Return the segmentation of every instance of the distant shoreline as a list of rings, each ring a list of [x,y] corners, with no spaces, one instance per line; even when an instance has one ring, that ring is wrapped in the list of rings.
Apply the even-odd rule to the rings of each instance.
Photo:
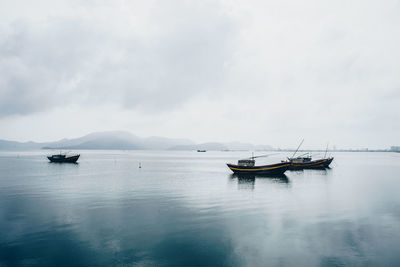
[[[42,149],[49,150],[145,150],[194,151],[200,150],[211,151],[263,151],[286,152],[294,152],[295,148],[278,148],[271,145],[255,144],[244,142],[215,142],[197,143],[189,139],[179,138],[170,138],[151,136],[153,137],[139,137],[128,132],[120,131],[110,131],[106,132],[94,132],[78,138],[68,139],[62,139],[58,141],[50,142],[23,142],[4,140],[0,140],[0,151],[8,150],[11,151],[38,150]],[[392,146],[385,149],[370,149],[366,147],[358,149],[348,148],[337,150],[335,146],[331,146],[335,149],[328,149],[329,152],[400,152],[400,146]],[[327,149],[301,149],[297,152],[325,152]]]
[[[180,150],[176,149],[172,150],[168,149],[132,149],[110,148],[33,148],[29,149],[0,149],[0,152],[13,152],[36,151],[56,151],[54,150],[63,151],[164,151],[175,152],[179,151],[184,152],[184,151],[189,152],[197,152],[197,150],[192,149],[184,150]],[[286,153],[284,152],[290,153],[295,152],[295,149],[279,150],[214,150],[210,149],[212,150],[207,150],[207,152],[261,152],[259,153],[266,152],[279,152]],[[327,154],[328,153],[344,152],[348,153],[355,152],[369,152],[374,153],[381,152],[400,153],[400,151],[394,151],[381,149],[379,150],[366,150],[346,149],[341,150],[328,150]],[[321,153],[325,153],[325,150],[298,150],[298,153],[307,153],[309,152],[314,153],[316,152]]]

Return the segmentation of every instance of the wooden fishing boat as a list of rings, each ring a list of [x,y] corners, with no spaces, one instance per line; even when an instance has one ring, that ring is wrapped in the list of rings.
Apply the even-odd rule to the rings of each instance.
[[[328,158],[325,158],[316,160],[312,160],[303,162],[295,161],[291,161],[289,160],[290,165],[289,169],[292,170],[311,169],[324,169],[329,167],[334,158],[332,157]]]
[[[296,157],[295,156],[304,140],[305,139],[303,139],[292,156],[293,157],[287,158],[290,165],[289,170],[293,170],[312,169],[321,169],[328,168],[330,164],[333,160],[334,158],[332,157],[328,157],[327,159],[326,155],[328,150],[328,144],[325,153],[324,158],[316,160],[312,160],[312,157],[310,153],[306,153]]]
[[[62,153],[58,154],[52,155],[46,157],[51,161],[49,162],[62,163],[76,163],[78,159],[80,156],[80,154],[75,155],[71,156],[67,156],[66,154],[61,154]]]
[[[290,162],[285,162],[267,165],[265,165],[255,166],[255,162],[256,161],[253,159],[257,157],[252,157],[248,159],[246,159],[238,160],[238,164],[232,164],[228,163],[227,165],[234,173],[241,174],[277,174],[275,175],[283,174],[290,166]]]

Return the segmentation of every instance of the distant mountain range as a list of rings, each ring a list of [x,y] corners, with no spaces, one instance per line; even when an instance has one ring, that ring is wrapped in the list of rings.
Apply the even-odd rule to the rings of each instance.
[[[45,142],[41,143],[33,142],[18,142],[14,141],[0,140],[0,150],[23,150],[46,149],[78,149],[127,150],[196,150],[200,149],[205,150],[272,150],[272,147],[267,145],[253,145],[249,143],[234,142],[226,143],[220,143],[214,142],[198,144],[188,139],[180,139],[160,137],[150,137],[144,138],[138,137],[128,132],[120,131],[109,131],[107,132],[97,132],[89,134],[79,138],[71,139],[64,139],[54,142]]]

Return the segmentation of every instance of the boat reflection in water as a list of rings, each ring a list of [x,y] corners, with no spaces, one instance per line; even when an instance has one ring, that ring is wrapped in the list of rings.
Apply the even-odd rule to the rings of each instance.
[[[305,171],[310,170],[314,173],[317,173],[323,175],[327,175],[332,169],[332,168],[328,166],[329,167],[325,167],[307,168],[293,168],[292,166],[288,169],[292,172],[297,173],[301,173]]]
[[[247,176],[243,176],[236,174],[231,174],[230,177],[231,180],[237,179],[237,181],[238,189],[242,190],[246,190],[251,189],[249,190],[254,190],[255,186],[255,177]]]
[[[290,182],[288,178],[289,177],[284,174],[277,175],[269,174],[248,174],[238,173],[234,173],[229,175],[230,180],[237,180],[238,185],[238,189],[249,189],[253,190],[255,188],[255,184],[256,180],[267,180],[271,182],[272,183],[285,184],[289,184]]]
[[[283,174],[278,175],[268,174],[250,174],[232,173],[234,174],[230,174],[230,178],[233,179],[237,178],[239,182],[241,180],[245,181],[247,180],[264,179],[268,179],[281,183],[289,183],[289,180],[287,175]]]

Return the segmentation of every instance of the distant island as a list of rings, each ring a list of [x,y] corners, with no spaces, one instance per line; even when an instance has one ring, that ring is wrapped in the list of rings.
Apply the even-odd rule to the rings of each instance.
[[[287,152],[294,151],[294,148],[275,148],[269,145],[254,145],[250,143],[236,142],[228,142],[224,143],[216,142],[210,142],[197,144],[193,141],[189,139],[170,138],[153,136],[144,138],[136,136],[129,132],[123,131],[107,131],[103,132],[95,132],[78,138],[68,139],[64,139],[53,142],[21,142],[5,140],[0,140],[0,150],[27,150],[48,149],[71,150],[161,150],[195,150],[218,151],[278,151]],[[388,149],[376,149],[372,150],[367,148],[361,149],[330,149],[331,152],[400,152],[400,146],[392,146]],[[308,151],[322,152],[326,149],[316,149],[312,150],[300,149],[299,152]]]
[[[395,152],[400,152],[400,146],[391,146],[390,151]]]
[[[21,142],[4,140],[0,140],[0,150],[24,150],[47,149],[59,149],[68,150],[74,149],[78,150],[83,149],[96,150],[205,150],[209,151],[216,150],[274,150],[270,145],[255,145],[248,143],[234,142],[224,143],[212,142],[197,144],[191,140],[187,139],[183,139],[159,137],[152,137],[142,138],[125,131],[108,131],[106,132],[97,132],[89,134],[79,138],[69,139],[64,139],[54,142]]]

